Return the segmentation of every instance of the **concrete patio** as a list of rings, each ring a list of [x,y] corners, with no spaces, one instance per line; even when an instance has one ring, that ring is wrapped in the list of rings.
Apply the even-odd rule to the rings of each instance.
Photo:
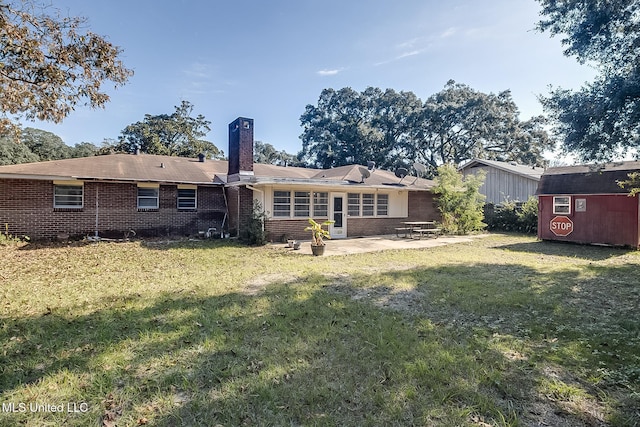
[[[459,236],[445,236],[417,239],[398,237],[394,235],[386,235],[340,239],[335,239],[326,241],[327,245],[324,256],[346,255],[351,254],[373,252],[386,250],[403,249],[415,249],[428,248],[471,241],[481,237],[487,236],[487,234],[477,234],[479,235]],[[272,244],[273,247],[286,249],[296,253],[311,255],[311,250],[310,241],[301,241],[300,249],[295,250],[282,243]]]

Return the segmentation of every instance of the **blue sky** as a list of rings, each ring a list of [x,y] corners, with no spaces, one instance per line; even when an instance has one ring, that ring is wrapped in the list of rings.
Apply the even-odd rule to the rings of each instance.
[[[549,85],[576,89],[595,75],[594,71],[563,55],[560,40],[532,30],[538,20],[539,4],[533,0],[373,0],[365,2],[352,0],[248,0],[243,2],[195,0],[160,2],[156,0],[56,0],[52,3],[65,14],[89,18],[89,28],[123,49],[122,61],[136,73],[125,86],[109,91],[111,98],[105,109],[94,110],[80,106],[61,124],[26,121],[25,125],[54,132],[70,145],[85,141],[98,144],[107,138],[116,139],[126,125],[142,120],[145,114],[170,114],[184,99],[195,105],[195,114],[201,114],[212,123],[208,139],[227,153],[227,125],[239,115],[255,119],[255,138],[291,153],[297,153],[302,146],[299,136],[302,132],[299,119],[307,104],[316,104],[322,89],[349,87],[361,91],[370,86],[413,92],[423,100],[442,89],[449,78],[486,93],[510,89],[523,119],[543,113],[535,95],[547,93]]]

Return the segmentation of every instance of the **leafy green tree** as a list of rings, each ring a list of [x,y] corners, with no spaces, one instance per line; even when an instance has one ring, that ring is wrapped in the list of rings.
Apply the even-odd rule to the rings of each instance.
[[[39,161],[39,157],[35,154],[25,145],[20,143],[16,143],[14,139],[5,135],[4,137],[0,137],[0,165],[7,165],[24,163],[37,162]]]
[[[406,157],[409,137],[413,124],[411,120],[416,117],[422,105],[420,100],[411,92],[396,92],[390,88],[383,92],[377,88],[370,87],[360,93],[350,88],[344,88],[337,91],[333,89],[322,90],[317,106],[307,105],[305,112],[300,118],[303,129],[302,140],[304,145],[300,156],[311,166],[325,168],[354,164],[365,164],[373,160],[380,168],[392,168],[399,160]]]
[[[99,149],[95,144],[88,142],[82,142],[74,145],[71,149],[71,157],[74,158],[96,156],[99,150]]]
[[[104,106],[110,98],[102,89],[104,81],[111,81],[117,86],[123,85],[134,72],[124,67],[119,57],[122,50],[109,42],[103,37],[86,30],[86,19],[77,17],[65,17],[49,6],[41,6],[30,0],[2,0],[0,4],[0,113],[0,130],[7,131],[10,127],[17,131],[17,125],[13,124],[7,115],[57,122],[61,121],[79,104],[88,105],[94,108]]]
[[[596,1],[572,0],[563,1],[551,0],[538,0],[542,6],[541,14],[544,18],[537,23],[537,28],[554,36],[561,35],[565,55],[575,57],[579,63],[593,65],[599,73],[594,81],[586,84],[576,91],[559,88],[553,89],[548,97],[541,97],[542,104],[555,123],[555,132],[563,138],[565,151],[576,154],[586,161],[605,161],[640,147],[640,3],[636,0],[618,0]]]
[[[437,203],[442,216],[442,227],[445,232],[457,234],[467,234],[471,232],[481,230],[487,225],[483,223],[484,196],[479,192],[479,188],[483,184],[485,177],[484,173],[471,174],[465,179],[453,164],[444,164],[437,168],[436,186],[432,189],[438,196]]]
[[[374,160],[379,168],[390,169],[416,160],[429,166],[428,177],[434,176],[438,165],[450,162],[459,163],[476,157],[538,165],[543,165],[543,152],[555,144],[544,128],[544,117],[536,117],[522,123],[518,117],[518,110],[508,90],[496,95],[476,91],[465,85],[449,81],[442,91],[433,95],[424,103],[411,92],[396,92],[390,88],[385,91],[370,87],[359,93],[350,88],[322,90],[317,106],[308,105],[301,119],[303,148],[301,154],[303,159],[312,166],[326,168],[356,163],[363,164]]]
[[[254,163],[270,164],[284,166],[303,166],[303,163],[299,161],[295,155],[290,154],[283,150],[279,151],[271,144],[256,140],[254,143]]]
[[[461,162],[475,158],[504,161],[515,161],[535,165],[542,165],[543,161],[542,154],[545,149],[552,148],[554,143],[543,128],[545,118],[535,117],[528,121],[522,123],[518,117],[519,112],[508,90],[496,94],[486,94],[475,90],[466,85],[450,80],[441,91],[428,98],[424,105],[421,123],[415,128],[414,147],[417,160],[427,165],[433,175],[439,166],[446,163],[460,164]]]
[[[38,129],[27,127],[20,132],[20,142],[30,149],[33,153],[37,155],[40,161],[66,159],[72,157],[72,148],[66,145],[60,137],[50,132]]]
[[[138,149],[142,152],[150,154],[189,157],[196,157],[202,153],[208,158],[221,159],[225,154],[213,144],[203,139],[209,131],[211,122],[205,119],[203,115],[191,116],[194,108],[192,104],[186,101],[182,101],[181,105],[175,107],[175,112],[170,115],[164,114],[154,116],[147,114],[143,120],[129,125],[122,131],[117,143],[111,147],[112,151],[133,153]]]

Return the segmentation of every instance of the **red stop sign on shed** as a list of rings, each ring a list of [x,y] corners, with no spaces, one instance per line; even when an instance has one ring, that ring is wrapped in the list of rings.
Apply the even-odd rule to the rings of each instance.
[[[557,236],[566,236],[573,232],[573,223],[569,217],[563,216],[556,216],[550,220],[550,228],[551,232]]]

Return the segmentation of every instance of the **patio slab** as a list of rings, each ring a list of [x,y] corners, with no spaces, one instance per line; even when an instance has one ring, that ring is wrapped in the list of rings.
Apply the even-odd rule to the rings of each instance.
[[[486,236],[489,234],[477,234],[479,235],[459,236],[445,236],[417,239],[404,238],[393,235],[386,235],[363,237],[340,239],[335,239],[326,241],[327,245],[325,249],[324,256],[346,255],[351,254],[373,252],[387,250],[428,248],[471,241],[474,239]],[[276,244],[272,244],[273,247],[286,249],[296,253],[311,255],[311,248],[310,241],[301,241],[301,245],[299,250],[294,250],[281,243]]]

